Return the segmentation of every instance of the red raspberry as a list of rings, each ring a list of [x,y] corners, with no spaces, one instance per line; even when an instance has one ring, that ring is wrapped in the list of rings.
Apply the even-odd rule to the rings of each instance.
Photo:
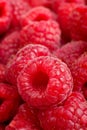
[[[37,21],[33,22],[33,21],[31,22],[21,30],[20,35],[21,42],[22,46],[28,44],[32,43],[35,44],[41,44],[46,46],[52,51],[59,47],[60,43],[60,39],[61,31],[59,27],[59,26],[56,21],[52,20],[48,20],[44,21],[46,20],[40,20],[42,21]]]
[[[0,34],[1,34],[7,31],[10,25],[12,16],[12,9],[10,3],[6,0],[0,0]]]
[[[55,107],[54,107],[45,111],[40,112],[39,114],[39,118],[43,129],[46,130],[81,130],[79,129],[84,130],[86,130],[87,126],[87,101],[85,101],[84,96],[79,93],[73,93],[65,102],[63,106]]]
[[[70,36],[71,28],[71,24],[72,24],[70,20],[71,17],[74,9],[78,6],[77,5],[73,3],[65,3],[61,4],[61,5],[58,10],[57,13],[58,17],[58,21],[61,29],[62,30],[62,34],[65,40],[66,39],[68,41],[72,40],[71,39],[71,34]]]
[[[59,49],[55,52],[55,55],[67,64],[69,68],[70,66],[70,69],[72,65],[75,61],[76,60],[81,56],[81,54],[85,52],[86,50],[87,52],[87,42],[81,41],[73,41],[64,45]]]
[[[20,99],[19,101],[19,96],[16,88],[13,87],[7,84],[0,83],[0,122],[3,122],[9,120],[11,117],[12,119],[12,117],[16,112],[19,105]]]
[[[77,40],[83,40],[87,41],[87,34],[86,36],[87,30],[87,21],[86,23],[87,15],[87,6],[84,5],[84,6],[79,5],[78,7],[74,9],[72,14],[71,21],[71,33],[72,39]]]
[[[12,55],[16,54],[16,53],[18,50],[20,46],[20,40],[19,31],[15,31],[5,37],[2,41],[0,45],[0,62],[4,64],[8,64],[7,63],[9,59]]]
[[[22,15],[24,15],[30,10],[29,6],[25,1],[21,0],[9,0],[12,6],[13,10],[12,15],[13,13],[12,26],[13,27],[20,26],[21,19]]]
[[[64,101],[71,92],[72,90],[72,86],[73,86],[71,74],[67,66],[60,60],[56,58],[48,56],[44,56],[37,58],[33,60],[25,66],[18,77],[18,89],[20,94],[24,100],[25,101],[30,105],[37,108],[42,109],[46,107],[48,107],[55,104],[58,104]]]
[[[40,125],[39,127],[39,122],[36,116],[36,113],[30,108],[25,104],[21,105],[18,112],[11,122],[10,123],[6,128],[5,130],[17,130],[15,129],[20,130],[41,130]]]
[[[56,18],[55,14],[49,9],[46,8],[42,6],[38,6],[40,7],[36,7],[32,9],[29,11],[27,12],[29,13],[25,13],[27,14],[23,16],[21,24],[23,25],[21,26],[25,26],[31,22],[29,21],[38,21],[38,22],[43,20],[47,21],[48,20],[53,20],[51,19],[55,20]]]
[[[50,55],[50,53],[48,49],[49,48],[44,47],[46,46],[39,45],[35,44],[37,45],[30,44],[26,46],[19,51],[18,52],[15,57],[10,64],[8,62],[6,74],[7,80],[9,82],[16,85],[17,81],[17,78],[19,74],[26,64],[33,59],[40,56],[45,56]]]
[[[0,82],[4,82],[5,80],[5,75],[6,67],[2,64],[0,64]]]
[[[81,55],[81,58],[80,56],[78,60],[77,58],[77,60],[72,67],[72,70],[71,70],[74,81],[74,90],[80,91],[81,93],[81,90],[87,100],[87,53],[85,53]]]

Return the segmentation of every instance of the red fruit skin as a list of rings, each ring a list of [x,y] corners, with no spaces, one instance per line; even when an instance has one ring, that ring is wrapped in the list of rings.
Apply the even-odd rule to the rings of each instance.
[[[1,83],[0,84],[0,123],[2,123],[9,120],[10,119],[14,116],[19,106],[20,102],[20,97],[18,93],[16,88],[7,84]]]
[[[0,61],[1,63],[6,65],[9,60],[10,57],[17,53],[17,52],[20,47],[20,40],[19,31],[16,31],[12,32],[13,33],[7,35],[2,41],[0,45]]]
[[[87,41],[87,35],[86,37],[87,29],[87,25],[86,21],[87,17],[87,8],[84,4],[84,7],[83,5],[79,5],[78,7],[74,9],[70,20],[71,22],[71,35],[72,39],[77,40],[82,40]]]
[[[85,0],[66,0],[66,2],[79,4],[85,4]]]
[[[29,24],[30,22],[31,21],[36,22],[37,20],[37,22],[51,20],[56,20],[56,14],[55,14],[49,9],[45,7],[41,6],[37,7],[36,7],[27,12],[25,16],[24,14],[21,21],[22,26],[25,26]]]
[[[18,90],[20,94],[24,101],[26,101],[28,105],[32,106],[39,109],[43,109],[48,108],[48,107],[53,105],[62,103],[70,94],[72,90],[73,86],[73,83],[71,74],[67,66],[60,60],[54,57],[47,56],[43,56],[38,58],[37,58],[31,61],[30,63],[26,64],[26,65],[19,75],[17,81]]]
[[[27,44],[31,44],[29,43],[36,44],[40,44],[45,46],[49,48],[51,52],[52,51],[56,49],[60,46],[61,32],[61,31],[57,22],[53,20],[49,20],[43,21],[44,20],[37,22],[30,22],[27,26],[23,27],[23,28],[20,33],[21,45],[24,46]]]
[[[29,5],[23,0],[9,0],[10,4],[11,2],[12,8],[12,16],[13,14],[11,25],[13,28],[16,27],[20,27],[21,29],[21,23],[20,25],[21,21],[21,17],[27,13],[30,9]]]
[[[5,66],[2,64],[0,64],[0,82],[5,82],[6,80],[5,74],[6,70],[6,66]]]
[[[40,126],[36,113],[32,110],[34,109],[29,108],[26,104],[24,104],[20,106],[19,109],[18,113],[16,115],[10,123],[6,128],[5,130],[17,130],[15,129],[19,130],[23,130],[21,129],[28,130],[42,130],[40,127]]]
[[[81,130],[86,130],[87,126],[87,102],[84,98],[82,94],[77,92],[73,92],[69,98],[68,96],[68,98],[65,102],[63,106],[59,106],[59,107],[57,106],[50,109],[44,111],[40,111],[38,116],[42,127],[45,130],[71,130],[69,129],[74,130],[78,130],[83,129]]]
[[[53,1],[51,0],[26,0],[29,4],[31,7],[44,6],[51,8],[51,5]]]
[[[6,77],[7,81],[14,85],[14,84],[17,85],[17,78],[20,73],[22,70],[26,65],[26,64],[35,58],[40,56],[44,56],[51,55],[49,49],[46,47],[41,45],[35,44],[36,45],[30,44],[26,46],[19,50],[18,52],[11,62],[7,64]]]
[[[55,55],[68,65],[69,68],[71,68],[73,63],[78,59],[81,55],[82,54],[86,51],[87,51],[87,42],[81,41],[72,41],[64,45],[59,49],[55,52]]]
[[[72,15],[73,11],[78,5],[74,3],[63,3],[63,5],[62,3],[58,9],[57,14],[58,18],[58,22],[60,26],[62,32],[62,36],[66,41],[70,41],[71,39],[71,27],[72,21],[71,23],[70,19]]]
[[[82,92],[86,99],[87,99],[87,53],[86,52],[82,54],[73,65],[71,69],[72,74],[74,82],[74,90],[77,91]]]
[[[57,13],[58,10],[61,5],[65,3],[66,0],[60,0],[62,1],[58,0],[54,0],[52,6],[53,11],[55,11]]]
[[[8,30],[11,22],[12,16],[12,8],[10,4],[7,0],[0,0],[0,34],[2,34]]]

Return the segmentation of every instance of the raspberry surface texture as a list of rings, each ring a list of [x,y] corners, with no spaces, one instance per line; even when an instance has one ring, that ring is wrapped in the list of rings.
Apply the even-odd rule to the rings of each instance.
[[[60,46],[61,32],[59,26],[57,22],[53,20],[48,20],[44,21],[42,20],[38,22],[31,22],[27,25],[24,27],[23,28],[20,33],[21,44],[24,45],[32,43],[33,44],[39,44],[44,45],[50,49],[52,51],[59,47]]]
[[[16,88],[7,84],[0,83],[0,123],[5,122],[3,121],[7,121],[13,117],[13,116],[16,112],[18,108],[20,102],[20,98]]]
[[[62,103],[70,94],[72,92],[73,84],[72,77],[70,72],[66,64],[65,64],[60,60],[56,58],[48,56],[44,56],[37,58],[34,60],[33,60],[28,64],[27,64],[18,77],[18,89],[20,94],[24,100],[25,101],[26,101],[28,105],[30,105],[39,109],[44,109],[45,107],[49,107],[49,106]]]
[[[30,21],[36,22],[35,21],[39,22],[45,20],[43,21],[52,20],[56,20],[56,15],[49,9],[42,6],[38,6],[40,7],[36,7],[32,9],[29,11],[27,11],[29,12],[25,14],[27,15],[23,15],[21,23],[23,27],[24,26],[25,26],[30,23]]]
[[[59,49],[55,52],[55,55],[68,65],[68,67],[72,68],[71,67],[72,65],[81,55],[82,54],[87,51],[87,42],[81,41],[74,41],[70,42],[64,45]]]
[[[21,19],[22,15],[25,15],[30,9],[29,5],[24,1],[22,0],[8,0],[12,6],[12,16],[13,14],[12,19],[11,26],[13,27],[17,27],[21,28],[21,24],[19,23],[21,23]]]
[[[6,79],[5,74],[6,70],[6,66],[5,66],[2,64],[0,64],[0,82],[5,82]]]
[[[83,5],[85,6],[82,5],[80,5],[76,8],[75,8],[72,14],[71,18],[70,22],[71,20],[71,35],[72,39],[77,40],[82,40],[87,41],[86,32],[87,34],[87,25],[86,21],[87,17],[87,6]]]
[[[82,57],[79,57],[79,58],[73,65],[71,70],[74,82],[74,90],[75,90],[79,91],[83,93],[86,99],[87,99],[87,54],[85,51],[85,53],[80,56]]]
[[[49,49],[47,47],[40,45],[38,45],[34,44],[36,45],[30,44],[26,46],[19,51],[18,52],[11,62],[10,63],[9,62],[7,66],[6,75],[7,81],[11,83],[16,85],[17,81],[17,78],[22,69],[26,66],[26,64],[35,58],[40,56],[44,56],[51,55]]]
[[[40,112],[39,114],[39,118],[43,129],[46,130],[59,130],[57,129],[62,130],[70,130],[70,129],[74,130],[78,130],[83,129],[81,130],[86,130],[87,126],[87,102],[84,98],[82,94],[78,93],[72,93],[70,97],[68,97],[68,98],[65,102],[63,106],[56,107],[49,109],[45,111]]]
[[[0,62],[4,64],[8,64],[6,63],[8,62],[10,57],[16,54],[18,50],[20,47],[20,40],[19,31],[16,31],[12,32],[13,33],[7,35],[2,41],[0,45]]]
[[[39,121],[36,114],[33,110],[34,109],[29,108],[26,104],[24,104],[20,106],[19,109],[18,113],[16,115],[10,123],[6,128],[6,130],[17,130],[15,129],[19,130],[23,130],[21,129],[26,130],[42,130],[40,127]]]

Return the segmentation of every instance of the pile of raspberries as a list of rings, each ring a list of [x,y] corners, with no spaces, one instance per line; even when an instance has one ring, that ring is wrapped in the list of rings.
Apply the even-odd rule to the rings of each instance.
[[[0,130],[87,130],[87,0],[0,0]]]

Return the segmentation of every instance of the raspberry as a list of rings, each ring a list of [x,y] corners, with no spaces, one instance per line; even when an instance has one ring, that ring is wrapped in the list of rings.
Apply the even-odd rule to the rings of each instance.
[[[72,65],[75,61],[76,60],[81,56],[81,54],[85,52],[86,50],[87,52],[87,42],[81,41],[74,41],[70,42],[64,45],[59,49],[55,52],[55,55],[68,65],[68,67],[72,68],[71,67]]]
[[[78,58],[77,60],[72,67],[72,69],[71,70],[74,81],[74,90],[80,91],[81,93],[81,90],[87,100],[87,53],[86,52],[82,54],[80,58],[79,56],[79,60]]]
[[[0,82],[4,82],[5,80],[5,75],[6,67],[2,64],[0,64]]]
[[[56,104],[58,104],[64,101],[71,92],[72,90],[72,86],[73,86],[71,74],[67,66],[60,60],[56,58],[48,56],[43,56],[38,58],[37,58],[33,60],[25,66],[18,77],[18,89],[20,94],[24,100],[25,101],[30,105],[37,108],[42,109],[50,106]]]
[[[0,83],[0,122],[3,122],[9,120],[11,117],[12,119],[12,117],[16,112],[19,105],[20,99],[19,101],[19,96],[16,88],[11,86],[7,84]]]
[[[87,41],[87,35],[86,37],[87,29],[87,21],[86,23],[87,15],[87,6],[84,5],[84,6],[79,5],[78,7],[74,9],[72,14],[71,21],[71,35],[72,39],[77,40],[83,40]]]
[[[71,130],[69,129],[74,130],[86,130],[87,126],[87,102],[84,98],[83,95],[77,92],[78,93],[71,93],[73,94],[69,97],[68,98],[65,102],[63,106],[55,107],[52,108],[44,111],[41,111],[39,114],[39,118],[43,129],[46,130]]]
[[[21,27],[20,24],[22,15],[24,15],[28,12],[27,11],[31,10],[30,9],[29,5],[24,1],[22,0],[9,0],[12,6],[13,10],[12,15],[13,13],[12,23],[12,27],[18,27],[16,26]]]
[[[41,130],[41,128],[40,128],[38,119],[36,117],[36,113],[30,108],[25,104],[24,104],[22,105],[21,105],[18,112],[11,122],[10,123],[6,128],[5,130],[17,130],[15,129],[19,130],[23,130],[21,129],[26,130]]]
[[[0,62],[4,64],[8,64],[7,63],[9,59],[12,55],[16,54],[16,53],[18,50],[20,46],[20,41],[19,43],[20,40],[19,31],[15,31],[5,37],[2,41],[0,45]]]
[[[47,47],[41,45],[37,45],[36,43],[36,45],[30,44],[26,46],[19,51],[18,52],[15,57],[10,64],[8,62],[6,73],[7,81],[11,83],[16,85],[17,81],[17,78],[19,74],[26,64],[33,59],[40,56],[45,56],[50,55],[50,53]]]
[[[71,24],[72,24],[70,20],[71,17],[74,9],[75,9],[77,5],[73,3],[65,3],[61,4],[61,5],[58,10],[57,13],[58,17],[58,21],[61,29],[62,30],[62,34],[65,40],[66,39],[68,41],[72,40],[71,39],[71,34],[70,36],[71,28]]]
[[[59,26],[56,21],[52,20],[48,20],[44,21],[46,20],[42,20],[40,21],[30,22],[27,26],[23,27],[23,28],[20,33],[20,37],[22,46],[28,44],[32,43],[35,44],[41,44],[46,46],[52,51],[59,47],[60,45],[60,39],[61,31],[59,27]]]
[[[12,17],[12,9],[10,3],[6,0],[0,0],[0,34],[1,34],[7,31],[10,25]]]
[[[29,24],[30,21],[38,21],[38,22],[42,20],[48,21],[46,20],[53,20],[51,19],[55,20],[56,18],[55,14],[50,10],[42,6],[38,6],[40,7],[36,7],[32,9],[29,11],[27,12],[29,13],[25,13],[27,14],[23,16],[21,24],[23,25],[21,26],[27,26],[25,25]]]

